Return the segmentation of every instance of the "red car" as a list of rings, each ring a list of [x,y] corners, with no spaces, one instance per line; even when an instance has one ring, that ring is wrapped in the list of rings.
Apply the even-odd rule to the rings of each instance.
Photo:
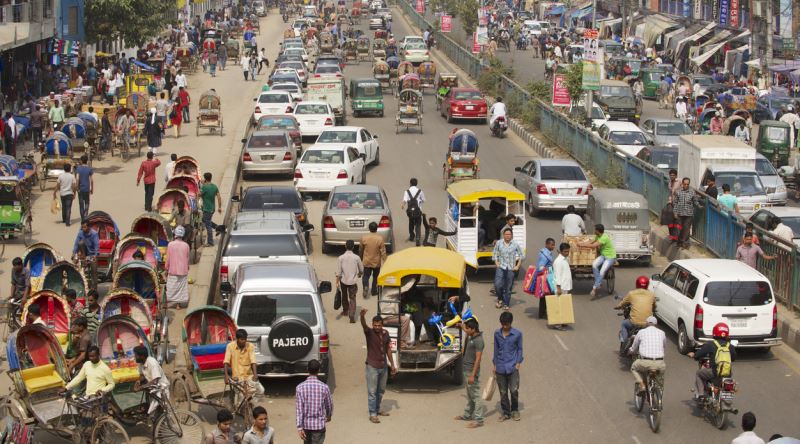
[[[263,115],[258,121],[254,130],[255,131],[274,129],[280,129],[288,131],[299,156],[302,150],[302,143],[301,134],[299,128],[299,124],[293,115]]]
[[[479,119],[486,123],[488,114],[488,106],[486,101],[479,90],[474,88],[462,88],[452,88],[444,98],[441,107],[441,115],[451,122],[455,119]]]

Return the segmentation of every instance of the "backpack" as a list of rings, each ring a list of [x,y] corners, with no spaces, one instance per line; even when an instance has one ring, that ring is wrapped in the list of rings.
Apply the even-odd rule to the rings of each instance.
[[[713,341],[717,347],[714,360],[716,367],[716,373],[718,377],[729,377],[731,373],[732,362],[730,350],[730,342],[727,343],[723,346],[715,340]]]
[[[407,202],[407,212],[409,216],[414,218],[421,217],[422,214],[421,209],[419,206],[418,198],[422,191],[419,188],[415,195],[411,195],[410,188],[406,192],[409,198]]]

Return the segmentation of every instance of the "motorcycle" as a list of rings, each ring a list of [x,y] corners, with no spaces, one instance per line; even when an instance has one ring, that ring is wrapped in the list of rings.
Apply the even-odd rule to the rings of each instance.
[[[503,138],[507,129],[508,129],[508,125],[504,116],[500,116],[495,119],[493,124],[490,129],[492,134],[494,137]]]
[[[282,16],[283,22],[286,23],[288,22],[289,17],[287,13],[285,11]]]
[[[618,333],[618,337],[620,345],[619,353],[621,358],[626,358],[629,356],[627,352],[631,347],[633,343],[635,336],[642,328],[634,325],[630,330],[626,341],[623,342],[622,337],[622,330]],[[631,305],[626,305],[621,308],[622,312],[616,314],[619,316],[623,316],[625,320],[630,318]]]
[[[521,35],[517,41],[516,45],[516,49],[519,50],[526,50],[528,45],[528,39],[523,35]]]
[[[727,424],[727,413],[738,414],[738,409],[733,408],[734,393],[736,392],[736,383],[734,379],[730,377],[716,378],[706,383],[705,390],[705,396],[697,400],[697,406],[701,411],[711,422],[715,427],[721,430],[725,428]],[[700,367],[709,367],[711,363],[709,357],[700,361]]]

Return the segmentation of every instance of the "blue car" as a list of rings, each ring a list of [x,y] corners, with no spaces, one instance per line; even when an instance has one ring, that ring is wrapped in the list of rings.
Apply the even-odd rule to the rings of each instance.
[[[758,123],[762,120],[778,120],[778,114],[781,110],[781,107],[785,105],[788,106],[795,104],[795,99],[784,95],[778,95],[773,93],[769,93],[759,98],[756,103],[756,108],[753,117],[754,123]]]

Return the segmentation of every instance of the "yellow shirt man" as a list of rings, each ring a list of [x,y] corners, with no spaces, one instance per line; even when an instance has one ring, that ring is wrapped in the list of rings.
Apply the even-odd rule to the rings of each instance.
[[[79,372],[66,386],[66,390],[71,390],[86,380],[86,395],[94,395],[100,392],[107,393],[113,390],[115,386],[111,370],[105,362],[100,360],[96,363],[86,361]]]
[[[254,344],[247,342],[241,349],[238,345],[236,340],[227,345],[223,363],[230,368],[230,374],[231,378],[247,382],[252,390],[261,396],[264,392],[264,388],[259,381],[254,381],[252,367],[256,362]]]

